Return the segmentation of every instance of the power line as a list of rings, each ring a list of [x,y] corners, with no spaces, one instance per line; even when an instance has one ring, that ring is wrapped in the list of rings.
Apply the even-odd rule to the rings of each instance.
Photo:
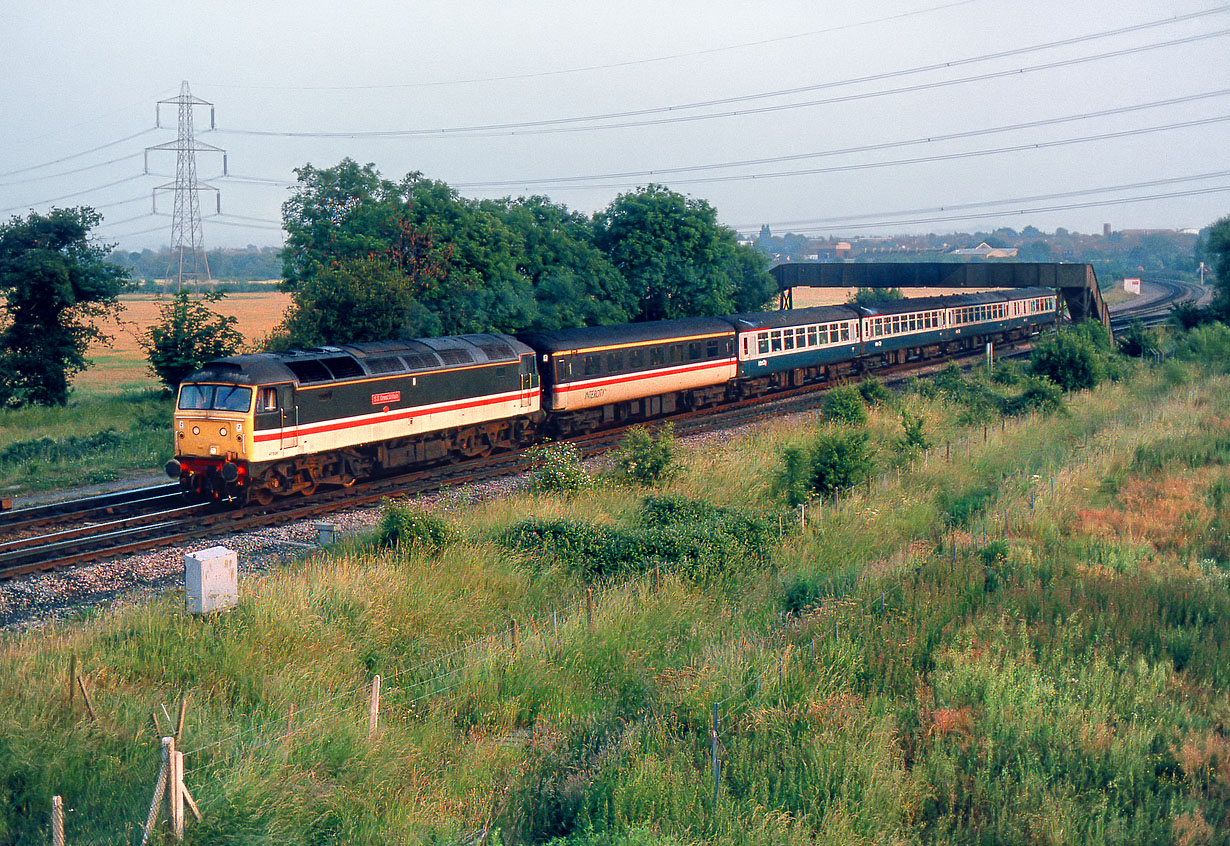
[[[883,17],[772,38],[668,55],[601,64],[527,73],[426,82],[363,85],[299,86],[212,84],[212,87],[253,90],[299,91],[338,91],[383,90],[426,88],[543,78],[638,66],[765,46],[799,40],[902,19],[971,4],[978,0],[957,0],[945,4]]]
[[[54,198],[45,199],[8,208],[0,209],[0,213],[21,210],[77,197],[90,193],[123,184],[134,180],[143,178],[147,174],[136,174],[105,184],[84,189]]]
[[[963,220],[969,220],[993,217],[998,218],[1009,215],[1022,215],[1100,207],[1116,205],[1230,192],[1230,185],[1221,185],[1207,188],[1102,200],[1010,210],[990,211],[978,214],[953,215],[911,219],[891,220],[843,225],[805,227],[797,234],[803,234],[809,231],[824,231],[875,228],[906,225],[916,225]]]
[[[1214,172],[1078,190],[1004,199],[930,207],[888,212],[770,222],[770,227],[802,227],[833,223],[848,224],[853,221],[949,212],[992,206],[1036,202],[1155,187],[1180,183],[1230,177],[1230,170]],[[731,226],[737,230],[746,230],[760,227],[761,223]]]
[[[1222,29],[1149,44],[975,75],[794,103],[767,105],[733,111],[640,120],[626,120],[722,105],[759,100],[839,87],[942,69],[1106,37],[1135,29],[1173,22],[1169,19],[1160,22],[955,61],[864,77],[739,96],[658,107],[553,119],[430,129],[315,132],[252,130],[219,128],[220,133],[273,137],[342,138],[396,138],[426,136],[476,136],[508,134],[545,134],[662,125],[816,107],[904,93],[911,93],[1071,66],[1223,37],[1230,34],[1230,29]],[[595,121],[621,121],[590,126]],[[1215,12],[1230,10],[1220,6]]]
[[[697,171],[747,167],[882,150],[1016,131],[1122,114],[1148,109],[1187,103],[1230,95],[1230,88],[1217,91],[1196,94],[1147,103],[1113,108],[1098,111],[1031,121],[997,127],[928,136],[912,139],[813,152],[699,165],[692,165],[637,171],[616,172],[584,176],[551,177],[483,182],[455,183],[453,187],[460,188],[517,186],[527,184],[548,185],[604,179],[650,177]]]
[[[155,127],[149,127],[139,132],[93,147],[83,151],[38,164],[5,172],[0,172],[0,178],[27,172],[82,157],[101,150],[133,140],[151,132],[155,131]]]
[[[0,182],[0,187],[5,187],[52,179],[84,172],[138,157],[141,153],[132,153],[124,156],[66,171],[5,182]]]
[[[673,180],[671,186],[706,184],[758,180],[847,172],[982,157],[1006,153],[1053,148],[1088,142],[1122,138],[1213,124],[1230,120],[1230,115],[1220,115],[1214,117],[1048,141],[1026,143],[987,149],[854,164],[829,166],[754,174],[741,174]],[[592,183],[580,185],[563,185],[556,188],[577,190],[618,189],[628,187],[629,183]],[[475,187],[473,182],[466,187]]]

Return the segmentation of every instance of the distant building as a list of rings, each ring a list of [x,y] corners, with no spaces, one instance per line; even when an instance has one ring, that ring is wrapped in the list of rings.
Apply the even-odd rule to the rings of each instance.
[[[985,242],[981,242],[976,248],[961,248],[952,250],[950,255],[970,258],[983,259],[1016,258],[1019,249],[1013,247],[998,248],[991,246]]]

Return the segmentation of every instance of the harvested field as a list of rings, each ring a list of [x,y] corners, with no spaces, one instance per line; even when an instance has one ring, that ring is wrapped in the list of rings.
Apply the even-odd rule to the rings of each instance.
[[[93,345],[88,353],[93,365],[75,378],[73,387],[105,392],[138,386],[154,386],[155,380],[146,370],[145,355],[138,341],[141,334],[159,319],[159,306],[168,301],[168,297],[148,294],[135,294],[120,297],[125,309],[118,323],[110,322],[102,328],[113,337],[109,343]],[[212,307],[219,313],[238,316],[238,328],[248,345],[253,345],[270,332],[281,319],[290,301],[289,295],[275,291],[256,293],[233,293]]]

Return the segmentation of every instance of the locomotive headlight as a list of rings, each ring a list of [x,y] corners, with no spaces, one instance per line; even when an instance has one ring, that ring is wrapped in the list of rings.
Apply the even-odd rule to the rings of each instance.
[[[226,426],[222,426],[219,430],[219,434],[224,437],[227,435],[227,431],[228,431]]]
[[[191,432],[195,435],[199,435],[200,433],[200,429],[198,426],[194,426]]]

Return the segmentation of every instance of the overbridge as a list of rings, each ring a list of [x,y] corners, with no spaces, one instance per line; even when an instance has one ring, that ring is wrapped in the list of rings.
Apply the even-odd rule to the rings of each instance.
[[[890,263],[836,263],[802,262],[779,264],[770,270],[779,287],[780,308],[792,308],[792,290],[796,287],[875,288],[986,288],[1049,287],[1059,291],[1073,322],[1097,319],[1111,332],[1110,313],[1101,295],[1093,268],[1090,264],[1025,262],[965,263],[914,262]]]

